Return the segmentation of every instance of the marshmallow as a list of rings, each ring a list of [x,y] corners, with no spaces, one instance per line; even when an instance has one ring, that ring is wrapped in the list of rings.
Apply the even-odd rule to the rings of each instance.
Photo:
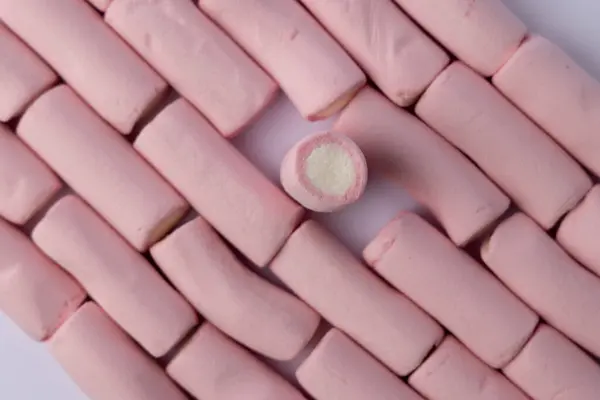
[[[367,166],[366,161],[359,147],[345,135],[326,132],[309,136],[299,142],[289,150],[284,159],[281,168],[281,184],[288,194],[306,208],[318,212],[329,212],[336,211],[347,205],[354,203],[363,194],[367,181]]]
[[[265,280],[243,266],[225,244],[203,219],[197,218],[178,229],[151,249],[151,255],[167,277],[175,286],[197,309],[206,318],[227,334],[246,346],[271,358],[282,360],[289,360],[299,353],[310,340],[317,329],[320,319],[319,315],[295,297]]]
[[[437,218],[455,244],[464,245],[476,236],[504,213],[509,206],[509,199],[464,156],[413,116],[396,107],[372,89],[364,88],[342,113],[333,130],[348,135],[364,152],[370,171],[384,172],[399,183]]]
[[[17,134],[71,187],[100,214],[138,250],[143,251],[163,236],[187,210],[187,204],[134,150],[127,142],[103,121],[65,85],[51,90],[38,99],[26,112],[18,125]]]
[[[273,273],[332,324],[345,332],[362,346],[396,373],[402,376],[407,375],[418,366],[443,335],[441,327],[431,318],[404,296],[388,286],[374,275],[363,265],[340,243],[330,234],[313,221],[307,221],[293,234],[271,265]]]
[[[443,325],[484,361],[494,368],[503,367],[515,356],[530,336],[538,323],[538,317],[492,275],[462,250],[458,249],[440,233],[416,214],[405,212],[388,224],[364,250],[364,259],[387,281],[411,299]]]
[[[600,186],[598,185],[591,190],[583,201],[574,210],[569,213],[561,223],[556,236],[556,240],[567,252],[597,275],[600,275],[600,248],[597,243],[597,238],[600,237]]]
[[[319,400],[423,400],[402,381],[369,354],[340,331],[334,328],[330,330],[296,372],[299,381],[303,388],[307,390],[312,397]]]
[[[199,0],[199,7],[230,34],[279,84],[304,117],[310,120],[327,118],[343,108],[354,95],[365,83],[366,78],[360,69],[338,44],[304,8],[294,0]]]
[[[597,112],[600,106],[600,83],[582,68],[561,49],[550,41],[540,36],[533,36],[527,40],[494,77],[493,82],[500,91],[544,129],[568,151],[593,172],[596,176],[600,176],[600,138],[598,134],[600,130],[600,116]]]
[[[34,340],[46,340],[83,301],[87,295],[83,289],[67,274],[43,255],[26,236],[0,218],[0,310],[13,320],[18,326]]]
[[[530,219],[522,214],[517,214],[502,223],[494,232],[487,243],[482,247],[481,256],[490,269],[516,294],[532,307],[546,321],[595,355],[600,357],[600,279],[574,261],[539,227]]]
[[[61,188],[61,182],[43,162],[36,157],[32,151],[4,126],[0,123],[0,217],[18,225],[23,225],[53,197]]]
[[[163,94],[167,87],[165,82],[131,49],[106,25],[96,11],[84,1],[73,0],[50,1],[46,0],[3,0],[0,4],[0,19],[29,45],[102,117],[123,134],[130,133],[134,125]]]
[[[502,0],[449,0],[437,1],[433,6],[430,1],[416,0],[395,0],[413,19],[460,59],[485,76],[489,76],[496,72],[510,57],[517,49],[527,33],[527,29],[523,22],[503,4]]]
[[[0,86],[2,90],[0,94],[0,121],[5,122],[22,113],[27,105],[56,82],[57,76],[37,55],[0,22]]]
[[[134,147],[184,195],[196,210],[230,242],[253,262],[262,267],[271,260],[297,225],[304,211],[276,187],[224,138],[215,131],[189,103],[181,99],[167,107],[143,130],[135,142]]]
[[[87,0],[87,1],[100,11],[103,12],[107,10],[112,1],[113,0]]]
[[[432,354],[409,378],[409,384],[429,400],[529,400],[526,396],[501,374],[486,365],[452,336],[448,336]]]
[[[156,2],[133,0],[113,0],[105,16],[106,22],[113,28],[184,97],[192,104],[227,138],[235,135],[257,116],[273,98],[278,88],[272,79],[259,67],[224,33],[189,0],[173,0]]]
[[[244,349],[228,338],[211,325],[206,322],[167,366],[167,372],[173,379],[196,398],[204,400],[306,400],[301,394],[282,378]]]
[[[76,196],[67,196],[54,205],[33,230],[32,237],[34,242],[51,258],[65,269],[83,285],[90,295],[119,325],[153,356],[160,357],[164,355],[187,334],[198,321],[194,310],[176,291],[169,286],[149,263],[127,243],[86,204]]]
[[[94,303],[88,302],[60,328],[49,342],[49,350],[56,360],[90,399],[103,400],[125,399],[130,400],[186,400],[187,398],[167,376],[157,363],[148,356]]]
[[[511,197],[519,208],[531,216],[544,228],[549,229],[567,212],[579,202],[591,187],[591,181],[582,168],[561,148],[539,128],[498,92],[485,80],[461,63],[454,63],[440,75],[424,94],[416,107],[416,114],[467,155]]]
[[[325,27],[346,49],[390,100],[400,106],[410,106],[450,61],[448,55],[410,20],[391,0],[343,1],[300,0]]]
[[[596,400],[600,391],[600,369],[597,363],[561,334],[549,326],[542,325],[517,358],[503,370],[505,374],[535,400]]]

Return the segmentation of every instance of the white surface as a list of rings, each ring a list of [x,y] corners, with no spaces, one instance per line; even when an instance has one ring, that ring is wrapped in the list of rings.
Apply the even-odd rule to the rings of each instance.
[[[42,345],[32,343],[4,317],[0,314],[0,400],[85,400],[86,398],[51,359]],[[527,22],[532,30],[547,36],[562,46],[596,77],[600,79],[600,25],[597,20],[600,13],[600,0],[504,0],[507,4]],[[263,118],[250,130],[234,141],[272,179],[277,179],[279,164],[286,150],[301,137],[329,126],[328,122],[311,124],[302,120],[283,96]],[[374,178],[361,201],[338,214],[319,217],[357,253],[378,230],[402,208],[412,207],[413,203],[400,189],[389,183]]]

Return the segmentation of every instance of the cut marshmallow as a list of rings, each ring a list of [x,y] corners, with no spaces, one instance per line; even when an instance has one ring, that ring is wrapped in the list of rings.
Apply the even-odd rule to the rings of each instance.
[[[334,237],[313,221],[307,221],[292,235],[271,265],[272,272],[293,291],[316,310],[328,321],[346,333],[398,375],[405,376],[415,369],[443,336],[442,328],[429,316],[404,296],[388,286],[373,274],[363,265]]]
[[[429,400],[528,400],[529,398],[518,389],[503,375],[485,364],[452,336],[448,336],[442,343],[416,371],[409,377],[409,384]]]
[[[105,16],[106,22],[113,28],[184,97],[197,108],[225,137],[232,137],[254,120],[273,98],[278,88],[272,79],[222,31],[195,6],[193,1],[188,0],[150,1],[128,0],[113,0]]]
[[[392,180],[396,181],[429,210],[442,225],[454,243],[461,246],[469,242],[503,214],[509,206],[509,199],[481,172],[463,155],[447,142],[412,115],[398,108],[371,88],[364,88],[341,114],[333,130],[351,138],[364,152],[370,171],[387,174]]]
[[[161,269],[175,286],[197,309],[205,318],[234,339],[255,351],[277,360],[289,360],[298,354],[312,338],[319,324],[320,316],[297,298],[260,277],[242,265],[223,241],[204,220],[198,217],[179,228],[151,249],[151,255]]]
[[[527,28],[523,22],[503,4],[502,0],[448,0],[436,1],[433,6],[430,1],[416,0],[395,0],[413,19],[460,59],[485,76],[489,76],[495,73],[511,56],[517,49],[527,33]]]
[[[423,400],[411,389],[399,378],[381,364],[368,353],[339,330],[334,328],[327,333],[309,356],[297,370],[296,375],[302,387],[316,400]]]
[[[281,377],[243,348],[227,337],[210,324],[205,323],[168,365],[167,372],[173,379],[197,399],[208,400],[306,400],[299,392]],[[172,400],[166,397],[161,400]]]
[[[0,218],[0,310],[10,318],[27,334],[33,339],[38,341],[45,340],[72,314],[85,299],[86,294],[79,284],[58,266],[45,257],[40,251],[26,236]]]
[[[106,25],[99,14],[88,4],[81,0],[62,0],[58,1],[38,0],[2,0],[0,4],[0,19],[30,46],[36,52],[102,117],[123,134],[129,133],[135,124],[159,99],[165,92],[167,86],[163,79],[153,70]]]
[[[542,325],[517,358],[504,369],[504,373],[533,399],[538,400],[597,400],[600,392],[600,368],[596,362],[561,334],[548,325]],[[503,396],[500,400],[506,400]]]
[[[597,176],[600,176],[600,134],[600,113],[600,83],[575,62],[571,57],[555,44],[540,36],[533,36],[527,40],[493,78],[493,82],[500,91],[544,129],[568,151]]]
[[[483,78],[458,61],[446,69],[427,90],[416,106],[417,115],[468,156],[512,198],[518,207],[532,217],[545,229],[553,227],[559,219],[577,204],[592,186],[592,182],[583,169],[558,145]]]
[[[69,87],[62,85],[44,94],[26,112],[18,125],[17,134],[75,191],[98,212],[139,251],[144,251],[152,244],[163,237],[186,212],[189,206],[174,189],[149,165],[135,151],[129,144],[94,113]]]
[[[327,118],[343,108],[359,89],[365,84],[366,78],[362,71],[337,43],[309,13],[295,0],[199,0],[199,7],[230,34],[279,84],[304,117],[310,120]]]
[[[499,225],[481,251],[482,258],[488,266],[510,289],[532,307],[544,320],[564,333],[577,343],[595,355],[600,357],[600,282],[600,278],[578,264],[565,253],[556,242],[529,218],[523,214],[516,214]]]
[[[56,333],[49,342],[49,350],[56,360],[88,397],[95,400],[114,400],[118,399],[137,400],[187,400],[187,398],[167,376],[158,364],[141,350],[96,304],[89,302],[81,307]]]
[[[517,354],[537,326],[538,316],[491,274],[462,250],[458,249],[440,233],[416,214],[405,212],[386,226],[364,250],[364,257],[377,273],[421,307],[455,335],[480,358],[494,368],[503,367]]]
[[[154,357],[161,357],[174,347],[198,322],[197,316],[191,306],[155,271],[153,267],[86,204],[80,199],[74,196],[66,196],[53,205],[33,230],[32,237],[35,243],[51,258],[65,269],[80,282],[94,300],[135,340]]]
[[[288,194],[306,208],[318,212],[329,212],[336,211],[356,201],[362,194],[366,186],[368,173],[365,159],[359,147],[346,136],[328,132],[309,136],[298,143],[286,154],[281,167],[281,184]]]
[[[17,137],[0,123],[0,217],[18,225],[23,225],[53,197],[60,189],[62,184],[53,172]]]
[[[236,149],[226,140],[185,100],[180,99],[165,108],[139,135],[134,146],[159,172],[177,188],[200,214],[240,251],[258,266],[264,266],[271,260],[297,225],[303,214],[303,210],[274,185]]]
[[[56,74],[26,45],[0,22],[0,121],[5,122],[22,113],[28,104],[29,104],[43,92],[53,85],[57,80]]]

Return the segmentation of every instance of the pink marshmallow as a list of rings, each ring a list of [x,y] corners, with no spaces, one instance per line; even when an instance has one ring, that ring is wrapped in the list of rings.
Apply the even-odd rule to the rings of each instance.
[[[527,40],[494,77],[493,82],[499,90],[528,115],[596,175],[600,177],[600,134],[600,116],[597,111],[600,107],[600,83],[582,68],[559,47],[541,36],[533,36]]]
[[[173,0],[156,2],[133,0],[113,0],[105,16],[106,22],[113,28],[135,49],[184,97],[188,100],[226,137],[231,137],[240,131],[260,113],[273,98],[278,88],[272,79],[259,67],[224,33],[189,0]]]
[[[527,29],[523,22],[503,4],[502,0],[450,0],[436,1],[434,5],[430,1],[416,0],[395,0],[413,19],[460,59],[485,76],[489,76],[496,72],[510,57],[517,49],[526,35]]]
[[[584,200],[572,211],[568,214],[562,222],[556,235],[557,242],[572,256],[596,274],[600,276],[600,246],[598,246],[597,240],[600,235],[600,186],[596,185],[588,194]]]
[[[402,381],[343,333],[335,328],[330,330],[296,372],[299,381],[303,388],[308,391],[311,396],[317,400],[423,400]]]
[[[400,106],[410,106],[450,61],[448,55],[436,44],[390,0],[344,1],[300,0],[308,9],[346,49],[390,100]]]
[[[51,90],[38,99],[25,114],[18,125],[17,133],[57,174],[100,214],[138,250],[143,251],[163,236],[187,210],[187,204],[134,150],[123,138],[114,131],[80,100],[70,88],[63,85]]]
[[[416,114],[467,155],[511,197],[519,208],[531,216],[545,229],[549,229],[567,212],[579,202],[591,187],[591,180],[580,166],[559,146],[485,80],[463,64],[457,62],[448,67],[427,90],[416,106]]]
[[[198,322],[197,316],[189,304],[173,289],[162,278],[147,261],[124,240],[86,204],[80,199],[74,196],[67,196],[54,205],[37,225],[32,234],[33,240],[47,255],[64,268],[83,285],[90,295],[119,325],[151,354],[156,357],[162,357],[181,340]]]
[[[94,303],[88,302],[60,328],[49,342],[49,350],[62,367],[89,398],[95,400],[114,400],[118,399],[137,400],[186,400],[187,398],[167,376],[155,361],[148,356]]]
[[[0,19],[39,54],[96,112],[120,132],[126,134],[130,132],[134,125],[163,94],[166,89],[166,83],[131,49],[105,24],[100,16],[90,5],[80,0],[63,0],[59,1],[37,0],[3,0],[0,4]]]
[[[304,117],[310,120],[327,118],[343,108],[354,95],[365,83],[365,76],[360,69],[338,44],[304,8],[294,0],[199,0],[199,7],[215,21],[262,66],[279,84]]]
[[[27,105],[56,82],[57,76],[37,55],[0,22],[0,89],[0,121],[5,122],[22,113]]]
[[[515,356],[530,336],[538,323],[538,317],[492,275],[462,250],[458,249],[440,233],[416,214],[403,213],[386,226],[366,248],[363,254],[368,263],[385,279],[421,307],[443,325],[484,361],[494,368],[503,367]]]
[[[167,373],[177,382],[197,399],[208,400],[306,400],[301,394],[281,377],[264,364],[259,361],[250,353],[218,331],[214,326],[206,322],[175,357],[167,367]]]
[[[163,110],[142,132],[133,146],[183,194],[196,210],[230,242],[253,262],[262,267],[271,260],[297,225],[304,211],[286,196],[254,167],[250,162],[219,134],[208,123],[190,104],[183,100],[178,100]]]
[[[113,0],[86,0],[91,4],[97,9],[102,12],[106,11],[108,8],[112,1]]]
[[[409,377],[409,384],[429,400],[529,400],[526,396],[502,375],[485,364],[452,336],[448,336],[429,358]]]
[[[358,200],[364,191],[367,182],[368,174],[366,160],[359,147],[345,135],[326,132],[309,136],[299,142],[290,149],[283,160],[281,168],[281,182],[283,187],[289,195],[306,208],[318,212],[331,212],[336,211]]]
[[[289,360],[299,353],[311,339],[319,324],[320,316],[301,301],[247,269],[238,261],[226,245],[203,219],[197,218],[178,229],[151,249],[151,255],[164,273],[175,286],[197,309],[206,318],[227,334],[248,347],[271,358],[282,360]]]
[[[86,297],[84,290],[66,273],[42,254],[27,237],[0,218],[0,310],[10,318],[27,334],[33,339],[38,341],[45,340],[73,313]]]
[[[346,333],[396,373],[402,376],[407,375],[418,366],[443,335],[441,327],[431,318],[404,296],[388,286],[374,275],[363,265],[340,243],[330,234],[313,221],[307,221],[293,234],[271,265],[272,271],[293,291],[316,310],[327,320]]]
[[[462,154],[413,116],[396,107],[372,89],[364,88],[342,113],[333,130],[348,135],[364,152],[370,171],[384,172],[401,185],[413,196],[433,213],[456,245],[464,245],[475,237],[503,214],[509,206],[509,199]]]
[[[546,321],[595,355],[600,357],[600,282],[600,278],[579,265],[562,250],[557,243],[529,218],[522,214],[517,214],[502,223],[495,231],[487,243],[482,247],[481,254],[483,259],[488,266],[509,288],[533,308]]]
[[[23,225],[53,197],[60,189],[62,185],[60,181],[44,163],[36,157],[32,151],[4,126],[0,123],[0,217],[18,225]]]
[[[560,333],[547,325],[542,325],[517,358],[503,370],[505,374],[535,400],[597,400],[600,392],[600,369],[598,364]]]

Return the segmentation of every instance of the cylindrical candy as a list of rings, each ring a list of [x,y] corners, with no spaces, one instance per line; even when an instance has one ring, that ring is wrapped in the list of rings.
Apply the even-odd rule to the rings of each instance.
[[[555,238],[561,246],[572,256],[596,274],[600,276],[600,246],[598,246],[597,240],[600,236],[600,185],[597,185],[590,191],[586,197],[574,210],[569,213],[561,223]]]
[[[26,45],[11,32],[0,21],[0,121],[5,122],[20,114],[34,99],[56,82],[57,78],[56,74]]]
[[[356,201],[363,193],[367,182],[368,172],[365,158],[359,147],[345,135],[326,132],[308,136],[291,148],[284,158],[281,168],[281,184],[288,194],[306,208],[318,212],[329,212],[336,211]]]
[[[129,144],[103,121],[68,87],[63,85],[51,90],[38,99],[27,111],[18,125],[17,134],[72,188],[99,213],[138,250],[142,251],[163,236],[187,210],[187,204],[177,193],[155,170],[142,159]]]
[[[296,375],[301,385],[311,396],[317,400],[423,400],[401,380],[343,333],[337,329],[333,328],[324,337],[309,356],[297,370]]]
[[[410,20],[391,0],[343,1],[300,0],[325,27],[346,49],[390,100],[400,106],[410,106],[450,61],[448,55]]]
[[[537,326],[538,317],[491,274],[462,250],[458,249],[432,226],[415,214],[406,212],[388,224],[364,250],[364,258],[385,279],[435,318],[484,361],[494,368],[503,367],[517,354]]]
[[[330,234],[313,221],[307,221],[292,235],[271,265],[271,269],[277,277],[301,298],[314,308],[327,320],[346,333],[396,373],[404,377],[418,366],[443,335],[441,327],[430,317],[404,296],[382,282],[354,257],[349,251]]]
[[[438,1],[433,4],[429,1],[417,0],[395,0],[413,19],[460,59],[485,76],[489,76],[496,72],[510,57],[517,49],[526,35],[527,29],[523,22],[503,4],[502,0],[448,0]]]
[[[0,124],[0,217],[18,225],[24,224],[54,196],[61,189],[61,182],[43,162],[23,143],[11,132],[4,125]]]
[[[354,95],[365,83],[365,77],[362,71],[337,43],[305,9],[295,0],[199,0],[199,7],[228,32],[279,84],[304,117],[313,120],[327,118],[343,108]]]
[[[561,148],[539,128],[496,90],[484,79],[461,63],[454,63],[441,74],[425,93],[416,106],[416,114],[467,155],[511,197],[519,208],[531,216],[545,229],[551,228],[561,217],[578,203],[591,187],[591,181],[582,168]]]
[[[600,177],[600,134],[600,115],[597,111],[600,106],[600,83],[582,68],[559,47],[541,36],[533,36],[527,40],[493,78],[493,82],[500,91],[544,129],[568,151],[596,175]]]
[[[63,368],[90,399],[99,400],[114,400],[118,399],[137,400],[186,400],[187,398],[166,375],[159,365],[142,351],[95,303],[88,302],[79,309],[57,332],[49,342],[49,350]]]
[[[429,400],[528,400],[528,398],[505,377],[485,364],[452,336],[448,336],[442,343],[416,371],[409,377],[409,384]]]
[[[158,274],[150,264],[123,239],[86,204],[80,199],[74,196],[66,196],[52,207],[34,229],[32,235],[33,240],[46,254],[65,269],[80,282],[90,295],[119,325],[151,354],[156,357],[161,357],[177,344],[198,322],[196,314],[189,304]]]
[[[516,214],[501,224],[482,248],[481,253],[483,260],[494,273],[515,293],[533,308],[546,321],[595,355],[600,357],[600,282],[600,278],[590,272],[571,259],[559,245],[529,218],[522,214]]]
[[[248,347],[271,358],[282,360],[289,360],[299,353],[311,339],[319,324],[320,319],[319,315],[295,297],[270,283],[244,267],[207,223],[202,218],[196,218],[178,229],[151,249],[151,255],[161,269],[175,286],[197,309],[206,318],[227,334]]]
[[[303,396],[287,382],[243,348],[224,335],[209,323],[205,323],[168,365],[167,372],[172,378],[196,398],[204,400],[306,400]]]
[[[0,277],[0,310],[13,320],[18,326],[34,340],[45,340],[73,313],[86,297],[84,290],[66,273],[42,254],[27,237],[0,218]]]
[[[90,5],[80,0],[49,1],[45,0],[2,0],[0,4],[0,19],[37,52],[95,111],[119,131],[125,134],[129,133],[134,125],[163,94],[166,89],[166,84],[158,74],[153,70],[106,25],[100,16]]]
[[[156,2],[133,0],[113,0],[105,16],[106,22],[113,28],[184,97],[191,103],[225,136],[229,137],[235,135],[257,116],[267,105],[274,96],[278,88],[272,79],[256,64],[223,32],[189,0],[173,0]]]
[[[503,370],[505,374],[535,400],[597,400],[600,392],[600,368],[598,364],[560,333],[547,325],[542,325],[517,358]]]
[[[271,260],[297,225],[304,211],[267,179],[238,151],[226,140],[185,100],[180,99],[163,110],[141,133],[133,146],[183,194],[196,210],[232,244],[258,266],[263,266]]]
[[[352,101],[342,113],[333,130],[347,135],[358,144],[365,155],[370,171],[383,172],[398,182],[413,196],[431,211],[441,224],[455,244],[464,245],[486,228],[509,208],[509,199],[463,155],[412,115],[398,108],[372,89],[366,87]]]
[[[87,1],[100,11],[103,12],[107,10],[112,1],[113,0],[87,0]]]

